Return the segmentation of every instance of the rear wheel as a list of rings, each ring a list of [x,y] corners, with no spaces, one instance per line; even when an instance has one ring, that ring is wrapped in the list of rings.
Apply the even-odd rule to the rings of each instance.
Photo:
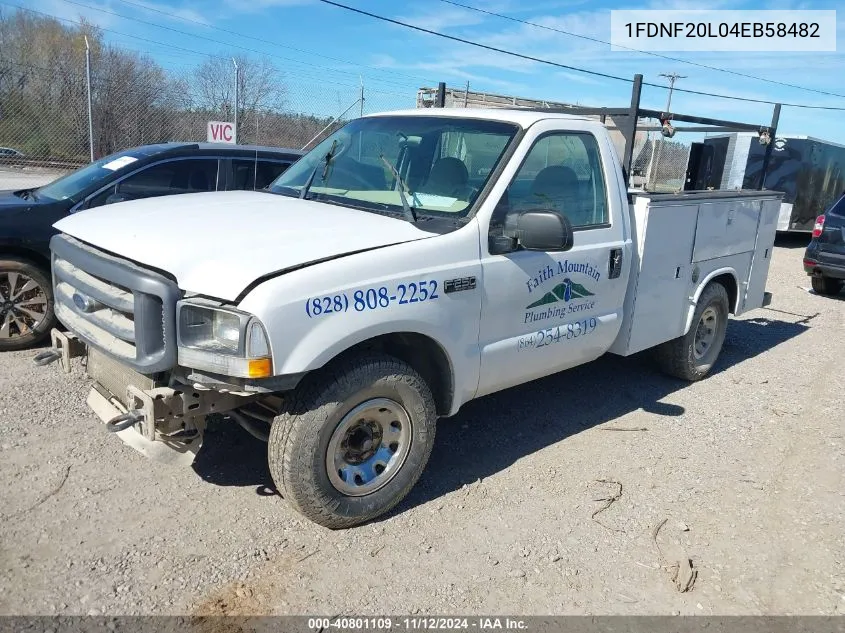
[[[812,288],[816,293],[824,295],[833,295],[838,294],[842,287],[843,283],[841,280],[823,276],[812,276],[811,278]]]
[[[30,261],[15,257],[6,257],[0,260],[0,351],[7,351],[25,349],[38,344],[48,336],[50,331],[56,324],[54,312],[52,288],[49,277],[40,268]]]
[[[329,528],[345,528],[363,523],[387,512],[404,498],[419,478],[428,460],[435,436],[436,410],[430,389],[416,371],[404,362],[386,355],[369,355],[352,358],[307,379],[296,391],[281,414],[274,419],[270,433],[268,455],[271,474],[279,490],[292,507],[310,520]]]
[[[655,356],[661,369],[669,375],[689,381],[698,381],[709,373],[718,357],[724,341],[727,327],[729,311],[729,296],[724,286],[716,282],[712,282],[705,287],[700,296],[689,331],[683,336],[660,345],[655,350]]]

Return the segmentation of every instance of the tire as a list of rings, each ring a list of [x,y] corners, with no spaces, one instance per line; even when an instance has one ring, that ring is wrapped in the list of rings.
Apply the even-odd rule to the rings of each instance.
[[[16,257],[5,256],[0,261],[0,352],[25,349],[35,346],[48,337],[51,329],[57,325],[54,309],[53,290],[49,274],[31,261]],[[33,283],[34,287],[22,290]]]
[[[811,281],[812,287],[815,292],[822,295],[834,295],[838,294],[842,287],[842,281],[828,277],[820,276],[812,276]]]
[[[725,287],[717,282],[710,282],[701,294],[688,332],[683,336],[662,344],[655,349],[655,357],[662,371],[671,376],[689,381],[698,381],[708,374],[717,360],[723,344],[727,327],[729,311],[729,298]],[[696,344],[710,340],[705,349],[697,348],[704,353],[698,355]],[[698,338],[701,326],[701,339]]]
[[[400,360],[382,354],[368,354],[349,358],[307,377],[272,423],[268,446],[268,460],[272,477],[281,494],[294,509],[315,523],[331,529],[347,528],[364,523],[387,512],[403,499],[419,479],[429,458],[434,442],[437,415],[433,396],[427,384],[415,370]],[[355,465],[373,450],[375,454],[359,465]]]

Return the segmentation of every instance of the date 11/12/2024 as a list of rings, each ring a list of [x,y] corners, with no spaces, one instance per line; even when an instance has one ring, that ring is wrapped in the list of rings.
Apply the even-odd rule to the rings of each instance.
[[[331,295],[308,299],[305,304],[306,315],[310,318],[341,312],[347,312],[351,309],[357,312],[387,308],[393,305],[402,305],[425,302],[440,298],[437,280],[423,280],[404,284],[398,284],[393,290],[385,286],[363,289],[358,289],[349,294],[344,292]]]
[[[568,323],[553,327],[543,329],[518,339],[518,350],[538,349],[550,345],[560,343],[589,335],[593,333],[597,327],[599,320],[595,317],[592,317]]]

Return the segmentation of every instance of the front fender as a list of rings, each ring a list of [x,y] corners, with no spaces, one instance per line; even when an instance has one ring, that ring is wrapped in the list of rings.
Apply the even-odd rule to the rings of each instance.
[[[325,345],[326,338],[322,327],[315,327],[293,347],[288,352],[286,358],[281,360],[278,374],[303,373],[322,367],[344,352],[360,344],[384,335],[405,333],[422,335],[434,341],[442,350],[454,372],[455,361],[449,353],[450,345],[440,339],[436,328],[427,323],[411,320],[402,320],[382,323],[376,323],[333,339],[331,344]]]
[[[410,333],[425,336],[441,348],[453,371],[454,402],[459,404],[472,398],[477,390],[480,360],[478,342],[482,284],[462,291],[447,290],[447,281],[481,278],[477,221],[445,235],[361,253],[322,263],[267,280],[250,291],[238,307],[262,320],[268,335],[276,376],[307,373],[321,367],[345,351],[365,341],[387,334]],[[380,297],[376,305],[361,306],[361,297],[375,292]]]

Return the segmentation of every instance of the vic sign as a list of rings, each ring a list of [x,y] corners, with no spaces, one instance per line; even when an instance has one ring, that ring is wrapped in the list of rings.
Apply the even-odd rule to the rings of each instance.
[[[236,143],[236,137],[235,126],[232,122],[209,121],[207,125],[207,141],[210,142]]]

